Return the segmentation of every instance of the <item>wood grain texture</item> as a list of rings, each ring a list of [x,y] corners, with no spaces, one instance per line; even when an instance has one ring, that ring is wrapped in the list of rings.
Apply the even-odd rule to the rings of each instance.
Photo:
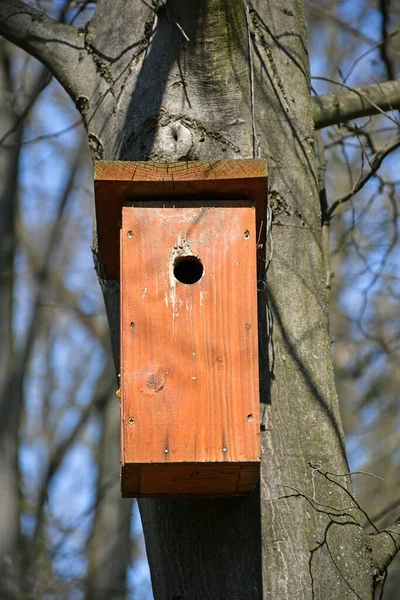
[[[242,201],[236,206],[182,206],[172,208],[156,202],[123,208],[121,238],[121,305],[122,477],[122,495],[231,495],[251,492],[257,480],[260,460],[256,256],[256,230],[255,209],[251,203]],[[200,280],[190,285],[178,281],[174,275],[174,265],[185,256],[200,260],[204,270]]]
[[[200,161],[168,163],[162,163],[131,161],[96,161],[95,166],[95,181],[111,180],[122,181],[148,182],[189,181],[262,178],[267,176],[266,161],[258,159],[239,159],[235,160],[213,160],[205,162]]]
[[[119,279],[119,232],[121,224],[121,207],[128,201],[163,199],[173,199],[180,202],[188,199],[209,200],[221,199],[234,201],[247,199],[256,207],[258,239],[264,240],[265,214],[267,191],[267,169],[265,160],[249,159],[224,161],[162,163],[113,161],[95,161],[95,194],[98,247],[100,251],[104,279]]]
[[[141,465],[125,463],[122,472],[122,497],[179,497],[184,498],[195,497],[242,496],[248,495],[252,491],[259,476],[259,461],[249,463],[158,463]]]

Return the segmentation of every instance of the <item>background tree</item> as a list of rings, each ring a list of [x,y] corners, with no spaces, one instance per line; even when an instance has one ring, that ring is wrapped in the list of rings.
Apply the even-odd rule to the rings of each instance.
[[[155,598],[253,598],[340,597],[369,598],[399,546],[398,527],[385,524],[383,533],[369,520],[372,534],[362,527],[367,516],[353,498],[333,377],[325,288],[334,286],[332,295],[342,310],[333,317],[334,348],[343,394],[354,396],[344,416],[353,424],[359,450],[358,465],[369,458],[357,428],[383,422],[378,410],[371,410],[378,401],[388,406],[386,428],[392,449],[398,441],[397,410],[393,401],[396,386],[389,366],[395,364],[398,336],[393,328],[398,283],[390,259],[397,242],[396,185],[391,173],[376,169],[399,144],[397,114],[384,118],[380,112],[400,106],[400,84],[391,81],[352,92],[349,87],[366,81],[349,81],[349,71],[361,55],[359,46],[337,44],[337,29],[360,40],[363,20],[374,10],[365,2],[359,13],[344,3],[310,4],[311,44],[327,43],[332,64],[340,65],[339,77],[320,61],[317,69],[340,83],[342,92],[311,99],[304,14],[301,2],[256,2],[176,2],[98,3],[92,16],[87,1],[72,9],[67,3],[56,21],[18,0],[4,0],[0,6],[0,33],[39,59],[64,86],[81,112],[93,158],[166,161],[259,156],[266,159],[270,170],[272,228],[267,242],[272,255],[260,304],[264,309],[260,320],[261,358],[262,470],[260,490],[247,500],[144,500],[140,503]],[[102,459],[98,480],[97,513],[93,523],[87,593],[97,598],[123,596],[125,571],[129,555],[128,503],[117,498],[115,463],[107,449],[116,443],[117,404],[108,402],[111,377],[107,353],[102,355],[90,385],[85,386],[90,350],[86,343],[87,360],[68,361],[67,374],[83,384],[85,410],[76,399],[77,385],[70,396],[76,426],[69,431],[71,421],[59,422],[61,441],[53,424],[64,415],[45,375],[47,405],[53,412],[43,431],[50,439],[47,466],[34,502],[33,531],[24,523],[30,547],[24,550],[24,589],[31,587],[41,551],[52,574],[55,567],[42,536],[58,536],[63,527],[61,515],[45,515],[47,487],[66,450],[86,427],[94,405],[99,407],[102,436],[90,444]],[[41,340],[47,351],[39,354],[38,309],[42,310],[59,241],[71,212],[79,223],[81,207],[65,212],[82,159],[81,153],[72,161],[76,166],[61,192],[58,215],[47,218],[53,228],[36,263],[37,295],[23,352],[5,372],[13,391],[20,387],[35,342],[35,358],[43,355],[42,368],[57,351],[57,340],[44,327]],[[387,3],[380,2],[381,39],[364,42],[377,49],[385,70],[378,79],[394,79],[392,34]],[[114,360],[118,370],[118,283],[101,279],[101,258],[93,246],[111,331]],[[15,505],[18,419],[1,418],[12,442],[4,446],[4,466],[11,475],[9,507]],[[8,546],[2,548],[4,567],[11,583],[19,582],[16,510]],[[312,115],[317,129],[378,113],[372,122],[332,129],[318,139],[320,170],[316,170]],[[119,573],[102,550],[105,540],[115,539],[120,549]],[[75,265],[69,263],[54,300],[66,299]],[[363,299],[344,304],[350,284],[359,283]],[[21,237],[33,258],[40,248],[43,231],[34,244],[29,234]],[[386,444],[382,459],[395,465],[396,458]],[[79,322],[84,323],[87,311],[76,301]],[[332,228],[334,263],[329,262],[329,232]],[[389,509],[397,503],[394,486],[388,497]],[[326,28],[327,36],[312,37],[317,28]],[[20,389],[12,407],[23,406]],[[37,442],[41,432],[32,430],[31,444]],[[330,160],[324,185],[324,157]],[[7,192],[8,207],[13,207],[13,193]],[[12,232],[12,213],[4,230]],[[11,322],[7,303],[4,323]],[[3,128],[17,131],[10,120]],[[386,368],[378,369],[383,354]],[[91,294],[87,281],[82,293]],[[3,395],[6,415],[8,394]],[[107,549],[116,555],[113,543]],[[14,256],[8,251],[9,266]]]
[[[131,558],[142,555],[143,545],[126,525],[132,509],[130,501],[116,507],[113,499],[120,499],[118,476],[119,444],[115,429],[118,407],[115,397],[115,380],[108,340],[109,335],[90,255],[92,208],[91,190],[87,183],[92,177],[89,154],[76,109],[49,72],[3,39],[1,45],[1,275],[1,470],[0,528],[1,548],[1,598],[43,597],[49,594],[57,597],[106,597],[111,588],[115,597],[125,597],[125,591],[134,584],[126,584],[126,570]],[[113,460],[114,470],[109,472],[109,462]],[[58,17],[62,20],[66,15],[59,11]]]

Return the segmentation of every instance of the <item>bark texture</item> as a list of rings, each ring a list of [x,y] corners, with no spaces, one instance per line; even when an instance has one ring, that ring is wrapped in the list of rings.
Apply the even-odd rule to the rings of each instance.
[[[387,82],[366,86],[362,86],[352,89],[347,86],[342,86],[348,89],[339,91],[335,93],[320,95],[313,98],[312,103],[313,114],[315,129],[319,129],[353,119],[361,117],[373,115],[386,111],[395,110],[400,108],[400,81],[385,81]]]
[[[155,598],[159,600],[342,598],[371,598],[382,564],[378,540],[373,545],[359,525],[360,512],[353,498],[332,368],[321,244],[321,220],[314,152],[314,140],[304,8],[300,0],[253,2],[214,0],[187,1],[169,0],[152,9],[148,3],[99,0],[93,19],[83,31],[75,33],[81,41],[79,57],[89,76],[71,72],[68,87],[84,118],[94,159],[175,161],[264,157],[269,165],[273,223],[268,245],[273,241],[273,257],[260,296],[262,473],[259,487],[250,498],[219,500],[140,500],[140,505]],[[102,280],[101,258],[94,243],[94,252],[109,317],[115,361],[119,365],[119,283]]]
[[[11,105],[10,67],[6,45],[3,39],[0,43],[0,139],[8,132],[13,132],[7,139],[8,147],[0,147],[0,263],[1,267],[0,288],[0,466],[0,596],[6,600],[16,598],[19,591],[19,481],[18,458],[18,436],[20,417],[22,392],[21,385],[14,376],[15,357],[12,330],[13,304],[13,265],[16,242],[15,217],[17,202],[18,160],[21,131]]]

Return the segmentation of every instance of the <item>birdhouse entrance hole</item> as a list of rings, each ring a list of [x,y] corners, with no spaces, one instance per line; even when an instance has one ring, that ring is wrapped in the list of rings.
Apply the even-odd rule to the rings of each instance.
[[[198,257],[191,255],[178,257],[175,261],[174,266],[174,275],[177,280],[182,283],[190,285],[195,283],[199,281],[203,275],[204,269],[201,261]]]
[[[120,281],[121,391],[121,489],[123,497],[190,497],[247,495],[253,490],[259,476],[260,454],[257,281],[265,269],[262,241],[265,237],[267,186],[266,163],[260,159],[166,164],[139,162],[96,162],[95,187],[97,231],[103,277]]]

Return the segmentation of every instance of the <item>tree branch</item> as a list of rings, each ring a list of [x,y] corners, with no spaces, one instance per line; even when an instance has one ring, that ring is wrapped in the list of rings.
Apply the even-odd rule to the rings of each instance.
[[[362,189],[369,179],[375,175],[383,161],[390,153],[400,147],[400,134],[390,143],[377,152],[372,160],[368,160],[370,169],[365,175],[361,174],[359,178],[350,191],[338,199],[334,201],[326,212],[326,218],[331,218],[337,207],[350,199],[355,194]]]
[[[393,525],[386,528],[379,533],[371,535],[372,546],[373,550],[373,558],[375,563],[381,574],[384,572],[400,550],[400,518]]]
[[[400,109],[400,81],[388,81],[383,83],[366,86],[360,86],[356,88],[338,92],[316,96],[312,98],[312,104],[314,124],[317,130],[325,127],[360,117],[374,115],[379,113],[396,109]]]
[[[115,401],[113,397],[113,390],[115,386],[113,374],[113,369],[106,366],[99,380],[98,387],[91,401],[82,411],[78,422],[69,435],[55,447],[50,455],[46,471],[38,491],[38,501],[36,513],[36,522],[33,534],[30,540],[29,549],[24,558],[25,562],[24,567],[27,569],[31,568],[39,542],[41,532],[43,527],[45,515],[45,504],[50,484],[58,470],[67,453],[76,441],[96,409],[98,409],[105,405],[111,399]]]
[[[387,516],[389,512],[399,507],[400,505],[400,500],[398,497],[395,501],[391,502],[387,505],[385,506],[371,517],[372,522],[378,521]]]
[[[49,69],[75,101],[80,93],[80,88],[87,85],[87,79],[89,75],[86,61],[80,60],[87,55],[85,44],[84,34],[75,28],[58,22],[39,11],[19,0],[0,0],[0,35],[35,57]]]
[[[388,34],[388,28],[390,16],[389,0],[379,0],[378,4],[380,12],[382,17],[381,26],[381,33],[382,43],[380,47],[380,55],[381,59],[385,66],[387,73],[388,78],[392,80],[396,77],[394,66],[393,62],[389,54],[389,48],[390,38]]]

